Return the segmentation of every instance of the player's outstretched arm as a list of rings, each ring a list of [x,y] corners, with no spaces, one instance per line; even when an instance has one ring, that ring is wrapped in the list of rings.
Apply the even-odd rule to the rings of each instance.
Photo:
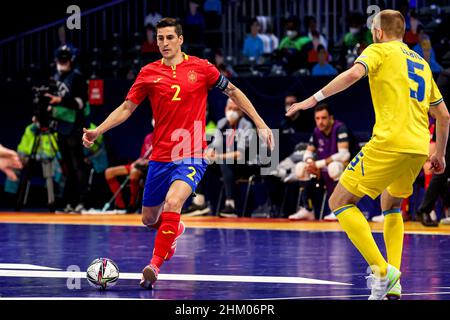
[[[248,115],[250,119],[254,122],[257,128],[259,136],[264,140],[268,147],[272,150],[274,149],[274,140],[272,131],[270,129],[259,115],[251,102],[244,93],[230,82],[229,82],[227,86],[223,92],[232,99],[239,107],[244,113]]]
[[[342,91],[346,89],[361,79],[366,74],[366,70],[364,66],[359,63],[355,63],[351,68],[345,71],[337,76],[321,90],[312,96],[305,100],[298,103],[293,104],[286,114],[287,116],[291,116],[300,110],[305,110],[313,107],[322,100]]]
[[[96,128],[91,130],[84,128],[83,131],[84,132],[82,140],[83,141],[83,145],[87,148],[91,147],[99,135],[100,135],[122,123],[129,118],[129,116],[133,113],[137,106],[137,105],[130,101],[131,100],[126,100],[118,107]]]
[[[444,101],[443,101],[436,106],[430,106],[430,113],[436,120],[436,145],[435,143],[436,151],[430,158],[432,170],[435,174],[440,174],[444,172],[446,164],[445,159],[446,148],[448,140],[449,128],[450,120],[450,116]]]

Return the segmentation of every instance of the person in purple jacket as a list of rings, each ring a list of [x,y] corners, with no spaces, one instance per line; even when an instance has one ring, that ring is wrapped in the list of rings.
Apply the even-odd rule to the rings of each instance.
[[[310,182],[316,179],[325,187],[328,195],[332,193],[340,176],[351,157],[351,150],[355,141],[344,123],[334,119],[332,112],[327,104],[321,104],[315,107],[314,114],[316,125],[303,157],[303,161],[296,164],[295,170],[297,177],[301,182],[311,178]],[[304,203],[297,212],[289,216],[289,219],[296,220],[315,220],[315,215],[313,211],[312,204],[308,199],[312,199],[311,190],[315,190],[309,186],[316,183],[308,183],[305,188]],[[332,213],[326,216],[324,220],[336,220]]]

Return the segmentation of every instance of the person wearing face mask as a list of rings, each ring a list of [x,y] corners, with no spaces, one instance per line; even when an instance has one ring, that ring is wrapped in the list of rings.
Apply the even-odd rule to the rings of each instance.
[[[349,15],[349,30],[344,36],[343,41],[345,48],[352,48],[358,44],[362,45],[361,46],[360,50],[362,50],[373,42],[371,31],[364,27],[365,21],[364,16],[358,12],[354,12]]]
[[[223,178],[226,198],[224,207],[220,210],[219,215],[222,217],[237,217],[234,196],[234,185],[237,178],[245,174],[245,169],[246,151],[249,147],[250,141],[253,137],[253,126],[251,122],[244,118],[244,114],[232,99],[228,99],[225,108],[225,117],[218,121],[217,128],[212,143],[208,146],[207,155],[210,162],[215,162],[219,164]]]
[[[58,134],[58,145],[61,155],[63,171],[66,177],[66,184],[64,192],[64,200],[66,204],[64,211],[80,213],[84,208],[87,198],[89,172],[89,168],[84,160],[83,146],[81,140],[83,133],[83,127],[88,124],[87,119],[89,112],[89,108],[87,105],[87,85],[86,81],[79,71],[74,68],[74,58],[72,50],[65,45],[58,48],[55,60],[57,71],[53,78],[56,82],[57,91],[56,94],[47,93],[46,95],[49,99],[52,117],[56,120],[56,131]]]
[[[287,20],[285,27],[285,37],[281,41],[277,50],[275,54],[276,59],[283,65],[286,72],[291,73],[305,66],[305,63],[307,59],[307,53],[312,47],[312,42],[310,38],[306,35],[300,35],[299,31],[298,22],[295,18],[291,18]]]

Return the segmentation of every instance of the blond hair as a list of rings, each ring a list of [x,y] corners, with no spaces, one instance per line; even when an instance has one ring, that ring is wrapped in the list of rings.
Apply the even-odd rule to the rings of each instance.
[[[392,38],[403,38],[405,31],[405,20],[403,16],[399,11],[393,10],[383,10],[376,15],[373,21],[375,27],[383,30],[387,37]]]

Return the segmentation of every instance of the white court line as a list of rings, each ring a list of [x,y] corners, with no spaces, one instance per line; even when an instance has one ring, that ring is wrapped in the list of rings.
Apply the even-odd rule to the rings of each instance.
[[[354,298],[365,297],[369,297],[369,294],[365,295],[352,295],[330,296],[308,296],[290,297],[274,298],[254,299],[255,300],[289,300],[310,299],[326,299],[347,298]],[[402,293],[402,296],[416,296],[435,295],[450,295],[450,292],[427,292],[425,293]]]
[[[0,269],[9,269],[28,270],[60,270],[62,269],[53,268],[42,266],[33,265],[29,264],[24,264],[4,263],[0,263]]]
[[[184,274],[159,274],[158,280],[187,281],[200,281],[223,282],[237,282],[260,283],[300,284],[334,285],[351,286],[352,284],[329,281],[314,279],[299,277],[282,277],[260,276],[246,276],[224,275],[206,275]],[[55,271],[33,271],[29,270],[25,271],[21,270],[0,270],[0,277],[31,277],[54,278],[86,278],[86,272]],[[127,279],[140,280],[142,275],[141,273],[120,273],[119,279]]]

